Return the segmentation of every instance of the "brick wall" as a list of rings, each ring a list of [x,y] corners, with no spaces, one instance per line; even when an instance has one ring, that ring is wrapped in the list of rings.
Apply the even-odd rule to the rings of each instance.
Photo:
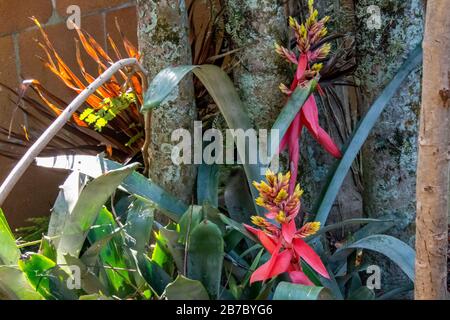
[[[38,79],[60,97],[69,102],[75,96],[54,75],[47,70],[36,56],[44,54],[33,40],[39,37],[38,31],[29,17],[34,16],[42,23],[53,44],[63,58],[73,70],[77,70],[75,51],[75,31],[67,29],[66,22],[68,5],[78,5],[81,11],[81,28],[87,31],[101,44],[108,50],[106,35],[110,34],[113,39],[120,43],[120,38],[115,26],[115,19],[117,18],[123,32],[132,43],[137,44],[136,27],[136,12],[134,0],[0,0],[0,81],[12,87],[16,88],[21,81],[28,78]],[[11,223],[15,227],[23,224],[24,218],[48,214],[56,196],[59,186],[67,174],[31,167],[21,180],[3,207]],[[9,124],[12,112],[10,95],[0,89],[0,124]],[[14,165],[14,161],[0,157],[0,181],[3,181],[6,175]],[[86,67],[92,74],[96,73],[95,64],[84,54],[84,60]],[[20,118],[14,122],[15,127],[20,124]],[[0,148],[7,147],[0,144]]]

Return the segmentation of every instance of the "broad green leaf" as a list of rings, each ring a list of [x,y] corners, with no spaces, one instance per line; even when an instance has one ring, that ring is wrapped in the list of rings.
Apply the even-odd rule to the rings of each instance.
[[[89,231],[91,227],[94,223],[98,215],[104,204],[111,195],[127,176],[131,174],[136,168],[136,163],[122,168],[110,171],[96,178],[87,185],[82,191],[77,201],[64,226],[58,247],[58,263],[64,263],[64,255],[68,254],[77,258]]]
[[[40,300],[44,299],[30,284],[24,273],[17,267],[12,267],[0,265],[0,300]]]
[[[86,176],[77,171],[73,171],[67,178],[62,186],[61,185],[60,191],[52,209],[47,235],[53,239],[54,247],[58,247],[61,234],[68,217],[78,201],[78,198],[82,190],[85,186],[87,182]]]
[[[159,107],[169,95],[178,85],[181,80],[191,71],[198,77],[216,103],[224,118],[229,128],[235,130],[240,129],[244,131],[253,128],[249,117],[230,78],[222,69],[214,65],[203,65],[201,66],[188,66],[170,67],[163,70],[154,78],[145,95],[144,104],[140,112],[146,112],[152,109]],[[255,180],[259,180],[261,173],[259,164],[250,164],[244,159],[248,159],[248,152],[251,148],[238,148],[238,152],[244,153],[239,155],[243,162],[244,169],[248,178],[249,184]]]
[[[41,240],[40,248],[38,253],[43,255],[44,256],[55,262],[56,262],[57,258],[57,255],[56,248],[53,241],[48,237],[47,236],[43,236]]]
[[[127,217],[125,229],[126,235],[127,235],[126,240],[127,246],[132,249],[137,251],[139,253],[147,253],[150,240],[151,234],[154,218],[154,214],[155,208],[148,203],[143,201],[139,199],[135,199],[130,205],[127,211]]]
[[[398,90],[398,89],[406,78],[422,61],[422,49],[420,44],[408,58],[391,81],[372,105],[360,123],[347,147],[345,152],[342,158],[339,162],[330,181],[326,187],[324,195],[320,203],[315,220],[321,222],[322,225],[325,225],[330,211],[343,182],[353,162],[367,138],[382,112],[386,106]]]
[[[210,165],[205,164],[201,164],[198,169],[197,180],[197,200],[200,205],[204,204],[206,202],[210,203],[213,207],[218,207],[218,196],[219,174],[219,168],[216,164]]]
[[[179,222],[179,230],[180,228],[178,242],[185,245],[187,239],[188,239],[190,234],[193,230],[204,218],[203,206],[191,205],[181,218]]]
[[[146,177],[136,172],[133,172],[123,180],[120,187],[127,192],[133,195],[137,195],[153,202],[172,220],[177,221],[180,217],[187,209],[187,205],[173,196]],[[46,157],[38,157],[35,162],[38,166],[50,168],[78,171],[92,178],[97,178],[109,170],[115,170],[124,167],[121,164],[101,157],[82,155],[64,155],[66,156]]]
[[[0,208],[0,264],[9,265],[16,265],[20,257],[20,251],[17,247],[13,233],[12,233],[3,211]]]
[[[94,224],[88,234],[88,239],[91,245],[83,254],[81,261],[88,266],[97,266],[96,270],[101,271],[99,275],[105,275],[108,285],[110,293],[122,297],[126,297],[130,293],[135,291],[130,284],[132,282],[130,273],[127,271],[128,267],[126,259],[125,252],[123,245],[124,241],[122,237],[121,232],[111,212],[110,213],[104,206],[100,211]]]
[[[160,230],[161,235],[165,238],[166,242],[165,241],[166,247],[178,270],[184,270],[185,260],[185,251],[186,247],[184,243],[180,243],[180,234],[178,231],[169,229],[169,228],[162,227]]]
[[[77,296],[74,290],[70,290],[67,285],[68,274],[63,271],[55,262],[42,255],[33,253],[30,253],[19,260],[18,264],[20,269],[25,275],[29,282],[37,292],[47,299],[54,300],[68,300],[77,299]]]
[[[415,252],[412,248],[402,241],[394,237],[387,235],[372,235],[345,246],[335,252],[331,259],[335,260],[349,254],[351,250],[359,248],[375,251],[384,255],[390,259],[399,266],[412,281],[414,281]]]
[[[245,174],[240,170],[230,176],[228,183],[226,185],[224,195],[224,200],[229,214],[232,219],[237,222],[242,223],[250,223],[251,216],[255,214],[254,200],[253,199],[247,184]]]
[[[140,255],[136,257],[140,272],[146,281],[155,293],[159,296],[161,296],[167,286],[171,281],[170,276],[155,262],[150,260],[146,255]]]
[[[238,231],[244,235],[248,238],[257,243],[259,243],[259,242],[255,237],[255,236],[246,230],[244,226],[240,223],[237,222],[222,214],[219,214],[220,219],[227,225],[232,228]]]
[[[315,286],[307,286],[285,282],[280,282],[276,288],[274,293],[273,300],[329,300],[333,298],[327,288]]]
[[[189,279],[179,274],[178,277],[166,287],[165,291],[165,295],[168,300],[209,300],[208,294],[205,288],[200,281]]]
[[[280,113],[277,118],[271,129],[274,130],[278,130],[278,137],[279,139],[275,147],[275,150],[278,150],[282,139],[286,133],[292,122],[312,93],[315,89],[318,82],[318,77],[310,81],[305,87],[298,86],[292,94]],[[271,139],[268,140],[271,141]]]
[[[65,259],[67,263],[67,265],[73,268],[77,267],[80,272],[79,277],[80,275],[80,283],[81,289],[88,294],[104,294],[109,295],[110,293],[108,289],[92,271],[96,269],[88,266],[80,259],[73,257],[69,255],[65,255]],[[78,274],[73,273],[74,278]],[[73,272],[72,270],[69,271]]]
[[[199,280],[206,288],[211,298],[215,298],[219,297],[219,293],[224,253],[224,244],[221,231],[218,226],[208,220],[204,220],[193,230],[191,234],[188,252],[188,278],[195,280]]]

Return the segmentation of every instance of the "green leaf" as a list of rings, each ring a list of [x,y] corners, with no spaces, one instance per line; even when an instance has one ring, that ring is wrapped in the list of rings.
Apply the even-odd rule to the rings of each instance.
[[[221,278],[224,253],[224,244],[221,231],[218,226],[208,220],[204,220],[192,231],[190,241],[188,252],[188,277],[194,280],[199,280],[206,288],[211,298],[215,299],[219,296],[220,282]]]
[[[42,295],[37,292],[30,284],[24,273],[16,267],[12,267],[0,265],[0,300],[41,300],[43,299]]]
[[[185,244],[190,234],[193,230],[204,218],[203,206],[191,205],[181,218],[179,222],[179,230],[180,228],[178,242],[182,244]]]
[[[136,169],[137,165],[133,164],[122,168],[110,171],[90,182],[82,191],[70,215],[65,223],[58,247],[58,263],[64,263],[64,255],[69,254],[74,257],[78,257],[84,242],[90,229],[97,217],[104,204],[124,179]]]
[[[61,234],[63,230],[65,222],[78,201],[78,198],[82,190],[85,186],[87,182],[86,176],[77,171],[74,171],[69,175],[60,189],[60,191],[52,209],[47,235],[53,239],[54,246],[58,248]]]
[[[35,290],[47,299],[54,300],[70,300],[77,299],[77,296],[74,290],[70,290],[67,285],[68,274],[63,271],[55,262],[42,255],[34,253],[30,253],[18,261],[19,267]]]
[[[40,248],[39,249],[39,253],[53,261],[56,262],[57,258],[57,253],[56,248],[53,241],[48,237],[47,236],[43,236],[41,240]]]
[[[240,170],[230,176],[228,183],[226,185],[224,195],[224,200],[229,214],[232,219],[240,223],[250,223],[250,218],[255,212],[254,202],[251,194],[247,184],[245,174]]]
[[[128,247],[135,250],[139,253],[147,253],[150,240],[151,234],[154,218],[154,214],[155,208],[151,206],[146,202],[139,199],[135,199],[128,208],[127,213],[127,217],[125,229],[126,235],[127,235],[126,240]]]
[[[371,290],[365,286],[362,286],[355,290],[349,295],[348,300],[374,300],[375,298],[375,293]]]
[[[146,281],[157,295],[160,296],[162,295],[165,289],[171,280],[170,276],[156,263],[150,260],[146,255],[140,255],[136,257],[140,272]]]
[[[278,150],[282,139],[286,133],[292,122],[312,93],[315,89],[318,82],[318,78],[314,78],[304,87],[298,86],[295,90],[290,97],[288,101],[281,111],[272,127],[272,130],[278,130],[278,140],[274,150]],[[268,140],[271,141],[271,139]]]
[[[130,273],[126,270],[128,266],[124,248],[123,245],[124,241],[121,234],[121,229],[119,229],[112,214],[104,206],[100,211],[94,224],[88,234],[88,238],[91,245],[83,254],[81,261],[88,266],[98,266],[97,270],[101,270],[100,275],[106,277],[105,282],[107,282],[110,293],[121,297],[125,297],[129,294],[135,291],[130,284],[132,280]]]
[[[165,294],[168,300],[209,300],[208,294],[205,288],[200,281],[189,279],[181,275],[177,275],[179,276],[165,288]]]
[[[220,219],[227,225],[232,228],[238,231],[244,235],[248,238],[257,243],[259,243],[259,242],[255,237],[255,236],[246,230],[244,226],[240,223],[237,222],[232,219],[231,219],[223,214],[219,214]]]
[[[245,131],[253,128],[249,117],[230,78],[222,69],[214,65],[203,65],[201,66],[188,66],[170,67],[163,70],[157,75],[149,86],[141,112],[146,112],[151,109],[159,107],[169,95],[178,85],[181,80],[191,71],[196,75],[205,87],[217,105],[223,116],[229,128],[234,130],[241,129]],[[256,164],[249,164],[249,161],[244,161],[243,166],[247,176],[250,187],[252,181],[259,180],[261,174],[260,165]],[[251,148],[245,148],[244,154],[240,154],[240,159],[248,159],[248,152]],[[242,152],[243,148],[238,148],[238,152]],[[256,192],[253,197],[256,198]]]
[[[347,147],[345,152],[342,158],[339,162],[330,181],[326,187],[324,195],[320,203],[315,220],[321,222],[322,225],[325,225],[330,211],[343,182],[353,162],[379,117],[384,109],[408,75],[419,65],[422,60],[422,49],[420,44],[401,67],[395,76],[372,105],[360,123]]]
[[[197,180],[197,200],[199,204],[203,205],[206,201],[213,206],[218,208],[218,193],[219,177],[219,173],[218,166],[214,164],[213,165],[201,164],[198,169]]]
[[[372,235],[345,246],[335,252],[331,258],[333,261],[351,253],[352,249],[360,248],[375,251],[384,255],[390,259],[399,266],[412,281],[414,281],[415,252],[412,248],[402,241],[394,237],[387,235]]]
[[[17,247],[14,236],[8,224],[5,216],[2,210],[0,208],[0,264],[9,265],[16,265],[20,257],[20,251]]]
[[[307,286],[285,282],[280,282],[276,288],[274,293],[273,300],[328,300],[332,299],[330,292],[326,288],[322,287],[314,286]]]
[[[306,238],[307,241],[322,235],[328,232],[338,229],[340,229],[346,226],[356,224],[383,223],[388,221],[384,220],[375,219],[367,218],[355,218],[353,219],[349,219],[330,225],[328,225],[324,227],[319,229],[320,230],[313,235],[312,235]]]
[[[146,177],[136,172],[132,172],[129,176],[124,179],[121,184],[121,188],[132,195],[136,195],[154,202],[161,210],[165,214],[174,221],[178,221],[181,216],[187,209],[187,205],[173,196]],[[95,178],[99,177],[108,170],[113,170],[123,168],[122,164],[100,157],[81,155],[63,155],[65,156],[47,157],[39,157],[35,160],[37,165],[43,167],[78,171],[90,177]]]

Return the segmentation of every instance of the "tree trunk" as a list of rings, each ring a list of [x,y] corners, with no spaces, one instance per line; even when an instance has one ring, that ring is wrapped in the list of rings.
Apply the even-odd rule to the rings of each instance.
[[[416,206],[415,197],[418,122],[419,118],[421,84],[420,69],[409,75],[383,113],[371,133],[363,148],[362,154],[363,176],[363,202],[365,214],[371,218],[389,217],[395,221],[395,226],[388,232],[414,247]],[[356,2],[357,30],[357,46],[358,66],[357,75],[361,82],[360,88],[363,101],[361,112],[362,116],[371,104],[393,77],[410,52],[421,43],[423,35],[423,12],[422,0],[405,1],[401,0],[361,0]],[[394,263],[377,255],[374,262],[384,269],[382,280],[382,290],[386,291],[402,282],[409,281]],[[379,25],[371,23],[369,6],[378,6],[381,20]]]
[[[428,1],[425,34],[423,45],[424,49],[422,103],[420,123],[419,150],[417,174],[417,190],[416,250],[417,254],[416,263],[415,299],[446,299],[447,293],[447,259],[448,237],[448,223],[447,219],[449,184],[449,105],[448,100],[450,96],[449,86],[450,70],[449,56],[450,48],[450,19],[447,0]]]
[[[288,83],[291,73],[288,69],[288,64],[275,53],[274,46],[275,41],[287,47],[287,19],[284,13],[284,9],[278,0],[264,0],[260,1],[244,0],[228,0],[226,7],[227,21],[226,30],[231,36],[234,47],[242,49],[236,55],[240,62],[233,70],[234,82],[239,91],[240,97],[247,108],[250,116],[257,128],[263,128],[270,129],[278,114],[285,102],[285,98],[278,88],[281,82]]]
[[[149,177],[168,191],[188,203],[192,200],[193,189],[195,182],[196,170],[194,165],[177,165],[172,162],[170,149],[172,132],[176,129],[183,128],[193,132],[193,126],[196,114],[192,77],[187,77],[179,86],[174,96],[169,98],[160,108],[152,112],[151,123],[151,141],[149,149]],[[190,46],[187,14],[184,1],[174,0],[137,0],[138,18],[138,38],[140,51],[143,55],[143,64],[149,73],[149,80],[153,79],[157,73],[167,66],[175,65],[192,64],[192,59]]]

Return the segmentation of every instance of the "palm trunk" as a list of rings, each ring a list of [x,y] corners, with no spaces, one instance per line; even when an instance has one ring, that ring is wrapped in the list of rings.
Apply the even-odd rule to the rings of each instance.
[[[417,190],[416,249],[417,253],[416,266],[415,293],[415,299],[445,299],[447,295],[447,259],[448,237],[448,222],[447,218],[449,183],[449,107],[448,100],[450,96],[449,85],[450,79],[450,63],[448,54],[450,50],[450,17],[448,13],[448,2],[444,0],[428,1],[427,10],[425,36],[423,46],[424,50],[422,104],[419,141],[419,155],[417,173]]]
[[[188,77],[180,83],[177,93],[177,96],[173,97],[158,109],[152,112],[151,121],[151,142],[149,148],[149,177],[168,191],[188,203],[192,200],[193,189],[195,182],[196,170],[194,165],[176,165],[171,161],[170,152],[166,147],[173,144],[171,140],[171,134],[176,129],[183,128],[192,131],[196,112],[192,79]],[[149,80],[153,79],[156,74],[164,68],[173,65],[193,64],[189,42],[187,14],[184,1],[174,0],[137,0],[138,18],[138,32],[139,48],[143,56],[142,63],[149,73]]]

